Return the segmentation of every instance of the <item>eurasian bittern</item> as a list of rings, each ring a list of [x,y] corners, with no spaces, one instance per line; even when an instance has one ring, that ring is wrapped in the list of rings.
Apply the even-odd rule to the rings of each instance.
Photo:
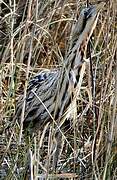
[[[70,47],[66,56],[62,67],[58,69],[54,69],[52,70],[46,69],[38,73],[29,83],[27,91],[26,99],[25,114],[23,124],[25,129],[26,128],[27,128],[31,122],[31,127],[38,125],[38,128],[40,128],[44,125],[49,121],[52,121],[52,116],[56,123],[58,119],[60,120],[62,116],[71,103],[74,98],[74,93],[73,93],[76,88],[78,84],[82,67],[85,61],[84,62],[84,57],[87,47],[87,45],[91,36],[96,25],[99,13],[99,11],[102,7],[102,3],[101,3],[97,5],[88,6],[90,7],[83,9],[80,15],[78,20],[75,25],[73,30],[72,35]],[[20,123],[22,109],[23,101],[23,95],[19,98],[16,109],[15,118]]]

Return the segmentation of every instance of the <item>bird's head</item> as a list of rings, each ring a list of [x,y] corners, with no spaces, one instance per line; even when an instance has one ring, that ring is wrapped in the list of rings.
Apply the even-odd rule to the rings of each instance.
[[[84,36],[87,35],[88,35],[89,39],[90,37],[91,36],[94,29],[96,25],[100,10],[101,10],[105,3],[102,2],[97,5],[92,5],[88,7],[83,9],[80,14],[77,22],[74,28],[72,36],[74,40],[75,37],[75,39],[79,37],[79,36],[83,34]]]

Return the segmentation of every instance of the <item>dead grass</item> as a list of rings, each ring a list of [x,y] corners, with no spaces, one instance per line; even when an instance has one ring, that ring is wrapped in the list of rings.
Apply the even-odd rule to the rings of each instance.
[[[116,14],[117,4],[115,0],[108,1],[100,15],[97,27],[94,32],[91,43],[93,82],[92,81],[91,67],[87,64],[85,76],[79,93],[77,105],[77,112],[75,112],[72,120],[70,126],[66,132],[62,132],[63,136],[61,154],[57,170],[58,174],[53,174],[52,158],[56,148],[56,139],[53,139],[53,131],[55,130],[52,125],[48,123],[44,128],[43,132],[39,132],[37,137],[28,136],[24,141],[23,134],[22,123],[21,127],[10,119],[15,111],[16,101],[22,92],[25,98],[28,81],[32,76],[42,68],[55,68],[61,66],[63,60],[65,56],[68,47],[70,36],[70,31],[74,22],[79,14],[81,8],[86,5],[86,1],[65,0],[55,1],[22,0],[10,1],[5,0],[0,2],[0,52],[0,59],[1,63],[0,68],[0,148],[0,179],[26,179],[30,175],[31,179],[80,179],[117,180],[117,60],[116,56],[117,44],[117,35],[116,31],[117,25],[117,19]],[[30,172],[26,170],[28,162],[30,162]],[[90,3],[97,3],[97,1],[90,1]],[[22,114],[22,122],[23,122],[24,113]]]

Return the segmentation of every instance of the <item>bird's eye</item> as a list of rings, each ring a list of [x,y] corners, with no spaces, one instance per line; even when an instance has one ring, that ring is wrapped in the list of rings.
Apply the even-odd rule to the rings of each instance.
[[[84,12],[86,19],[89,19],[92,15],[94,7],[91,7],[87,8],[85,12]]]
[[[87,16],[87,8],[84,12],[85,19]]]

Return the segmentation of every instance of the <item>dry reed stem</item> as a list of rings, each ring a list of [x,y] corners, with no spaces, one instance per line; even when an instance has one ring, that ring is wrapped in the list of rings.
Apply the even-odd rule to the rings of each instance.
[[[17,9],[18,5],[18,1],[11,2],[1,1],[0,4],[2,14],[0,14],[1,18],[0,29],[0,77],[0,109],[1,114],[0,129],[0,159],[1,157],[0,169],[7,169],[6,179],[24,179],[28,158],[27,156],[30,155],[30,174],[32,179],[43,178],[47,177],[51,179],[53,178],[74,179],[94,179],[103,180],[107,179],[112,180],[117,179],[117,170],[116,166],[117,158],[117,87],[117,60],[116,55],[117,45],[116,41],[117,36],[116,31],[117,24],[116,19],[116,0],[108,1],[103,12],[100,15],[98,25],[91,40],[91,53],[93,65],[94,86],[93,97],[91,93],[91,81],[87,70],[88,68],[89,58],[86,59],[86,74],[84,69],[81,74],[80,81],[78,85],[77,100],[71,108],[67,110],[65,116],[69,117],[70,112],[74,112],[74,118],[70,122],[70,126],[63,134],[61,127],[65,120],[64,115],[59,127],[56,123],[53,118],[54,126],[52,126],[48,123],[44,128],[42,133],[39,132],[37,137],[32,138],[28,137],[28,142],[23,140],[23,124],[25,109],[25,99],[27,91],[28,82],[31,77],[42,68],[55,68],[63,65],[66,52],[70,43],[70,31],[80,11],[81,7],[86,5],[86,1],[82,0],[77,2],[73,0],[47,1],[30,0],[28,1],[19,1],[19,7],[24,2],[24,6]],[[53,137],[54,132],[57,128],[64,137],[62,141],[61,155],[59,159],[58,170],[63,173],[52,175],[52,157],[56,147],[56,143]],[[22,92],[24,92],[24,104],[22,112],[22,118],[20,127],[15,123],[9,120],[15,110],[15,103]],[[97,1],[90,1],[90,3],[97,3]],[[93,107],[96,109],[96,117]],[[41,97],[36,97],[40,100]],[[93,100],[95,97],[95,104]]]

